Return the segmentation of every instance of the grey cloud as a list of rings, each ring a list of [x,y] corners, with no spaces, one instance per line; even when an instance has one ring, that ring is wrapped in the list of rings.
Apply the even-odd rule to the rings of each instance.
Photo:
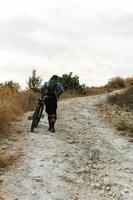
[[[5,26],[1,26],[0,38],[1,48],[7,49],[9,48],[13,49],[17,51],[21,51],[24,53],[32,55],[37,55],[51,57],[55,56],[55,55],[67,50],[67,47],[61,42],[56,39],[56,38],[50,41],[46,39],[48,38],[41,39],[38,37],[34,37],[34,35],[32,35],[38,31],[39,30],[40,32],[42,28],[42,34],[44,33],[45,35],[45,31],[50,31],[48,28],[47,24],[43,23],[39,23],[38,21],[30,20],[32,19],[28,20],[21,19],[20,21],[18,20],[8,21]]]
[[[0,21],[0,29],[1,27],[0,36],[0,40],[1,46],[0,48],[5,49],[9,49],[14,50],[18,52],[21,52],[27,55],[43,56],[52,59],[59,56],[65,55],[69,55],[69,59],[76,59],[76,56],[82,51],[84,52],[87,45],[87,41],[90,34],[92,35],[92,29],[89,33],[89,25],[85,22],[86,23],[72,21],[72,22],[65,20],[66,21],[61,20],[56,25],[56,20],[59,21],[60,16],[55,16],[58,17],[49,22],[44,18],[44,20],[38,20],[32,17],[28,16],[22,16],[24,17],[12,19],[4,22]],[[39,33],[45,37],[41,38],[35,34]],[[88,47],[91,48],[91,45]]]

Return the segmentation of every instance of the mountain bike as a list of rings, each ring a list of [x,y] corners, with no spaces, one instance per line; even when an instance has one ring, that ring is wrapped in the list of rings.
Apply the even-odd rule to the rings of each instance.
[[[35,129],[38,125],[40,121],[40,119],[44,116],[42,115],[44,108],[44,94],[42,94],[42,96],[39,100],[38,98],[38,103],[33,114],[32,119],[31,128],[31,132],[35,131],[34,130],[34,127]],[[34,91],[40,92],[40,93],[42,92],[34,89]]]

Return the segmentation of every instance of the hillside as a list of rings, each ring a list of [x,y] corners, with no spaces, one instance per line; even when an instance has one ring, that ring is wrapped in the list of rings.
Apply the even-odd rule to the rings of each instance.
[[[60,199],[67,200],[86,200],[90,199],[95,200],[118,200],[133,199],[133,176],[132,178],[133,169],[132,165],[133,159],[132,154],[133,148],[132,143],[129,143],[127,139],[119,135],[117,131],[112,127],[111,127],[97,114],[96,109],[101,101],[102,102],[106,99],[107,95],[98,95],[100,96],[77,98],[63,101],[59,103],[58,121],[56,125],[56,133],[49,133],[47,129],[47,121],[46,116],[41,122],[39,126],[34,133],[30,133],[30,121],[27,122],[27,118],[31,113],[26,114],[22,122],[17,122],[17,127],[22,131],[21,135],[17,134],[11,135],[9,143],[10,149],[10,153],[17,153],[21,154],[21,159],[6,172],[1,176],[0,189],[5,199],[12,200],[16,199],[23,200],[33,200],[37,199],[44,200]]]

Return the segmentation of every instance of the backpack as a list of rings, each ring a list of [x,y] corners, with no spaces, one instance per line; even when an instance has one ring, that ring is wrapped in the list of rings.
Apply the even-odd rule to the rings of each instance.
[[[52,94],[56,94],[57,88],[57,82],[53,80],[50,80],[48,83],[48,88],[47,86],[48,93]]]

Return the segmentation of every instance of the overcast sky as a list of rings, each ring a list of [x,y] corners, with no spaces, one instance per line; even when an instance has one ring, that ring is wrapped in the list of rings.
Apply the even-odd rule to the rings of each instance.
[[[122,76],[124,77],[133,75],[133,0],[47,0],[1,0],[0,3],[0,82],[6,81],[11,79],[18,82],[24,86],[33,69],[36,68],[38,73],[45,81],[53,74],[61,75],[64,73],[72,72],[80,77],[80,82],[89,85],[101,85],[107,82],[111,78],[115,76]]]

